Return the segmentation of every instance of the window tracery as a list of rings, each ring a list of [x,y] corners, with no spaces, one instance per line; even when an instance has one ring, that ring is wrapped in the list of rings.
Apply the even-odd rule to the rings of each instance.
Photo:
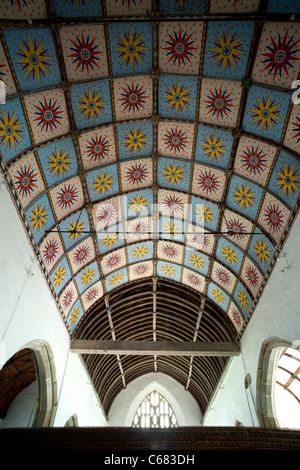
[[[156,391],[152,391],[141,403],[138,408],[133,419],[132,425],[133,427],[148,428],[173,428],[178,427],[177,419],[173,410],[171,406],[165,398],[161,394]]]

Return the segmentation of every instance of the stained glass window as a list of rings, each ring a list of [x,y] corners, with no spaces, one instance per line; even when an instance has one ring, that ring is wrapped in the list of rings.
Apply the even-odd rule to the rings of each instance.
[[[177,419],[173,410],[171,406],[165,398],[161,394],[156,391],[153,391],[142,401],[137,410],[134,417],[132,425],[133,427],[148,428],[171,428],[178,427]]]

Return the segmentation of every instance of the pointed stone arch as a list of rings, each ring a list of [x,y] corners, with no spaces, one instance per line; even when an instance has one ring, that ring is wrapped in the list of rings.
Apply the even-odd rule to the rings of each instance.
[[[34,360],[36,370],[37,384],[37,404],[35,416],[33,422],[32,427],[49,427],[53,426],[55,416],[57,407],[57,388],[56,373],[53,353],[50,345],[46,342],[38,340],[34,340],[27,343],[24,347],[31,350]]]
[[[261,427],[276,428],[280,427],[276,417],[274,401],[274,381],[278,360],[282,350],[288,347],[292,347],[292,343],[280,337],[272,337],[265,341],[262,346],[260,354],[257,375],[257,414]]]

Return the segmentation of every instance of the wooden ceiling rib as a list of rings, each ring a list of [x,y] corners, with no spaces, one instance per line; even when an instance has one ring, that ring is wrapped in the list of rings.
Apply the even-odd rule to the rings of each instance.
[[[141,375],[155,371],[165,373],[175,378],[187,389],[193,394],[200,407],[204,410],[228,362],[228,357],[208,357],[194,358],[192,362],[189,357],[169,357],[129,356],[93,355],[83,354],[82,357],[106,413],[108,414],[112,402],[123,387],[123,382],[127,385],[133,380]],[[236,337],[236,333],[231,322],[211,303],[206,301],[201,313],[201,321],[197,322],[201,304],[201,298],[191,290],[177,284],[158,279],[156,285],[156,312],[155,335],[156,341],[168,341],[172,342],[189,341],[219,342],[234,341]],[[152,341],[154,333],[153,328],[153,284],[146,281],[141,281],[116,290],[109,298],[109,316],[113,325],[115,339],[127,341]],[[78,326],[75,339],[108,339],[108,319],[104,319],[103,302],[93,308]],[[121,369],[123,376],[121,381]]]
[[[30,349],[23,349],[15,354],[12,358],[9,359],[0,371],[0,418],[4,419],[10,406],[19,393],[31,384],[36,380],[36,373],[34,359]]]
[[[284,65],[266,63],[265,57],[273,44],[282,45],[286,34],[299,44],[299,22],[292,14],[300,9],[291,2],[280,11],[280,4],[274,0],[239,2],[232,0],[183,1],[171,0],[136,1],[96,0],[89,2],[54,0],[27,3],[2,0],[0,6],[1,19],[0,52],[5,60],[0,75],[6,74],[8,98],[2,110],[22,127],[22,137],[5,135],[0,143],[1,169],[59,312],[72,339],[216,342],[239,341],[258,301],[299,208],[300,199],[294,191],[300,174],[297,106],[292,105],[290,83],[299,77],[297,49]],[[227,357],[117,357],[83,355],[84,362],[107,414],[118,392],[138,376],[151,371],[169,373],[191,391],[203,412],[228,362]],[[189,230],[196,225],[194,213],[186,214],[182,238],[176,241],[172,232],[162,233],[164,217],[171,215],[171,222],[176,221],[172,198],[189,202],[199,199],[208,210],[204,225],[208,236],[207,245],[191,240]],[[149,254],[132,254],[142,238],[133,240],[130,225],[139,210],[131,214],[127,196],[135,197],[138,189],[145,196],[154,230],[147,235]],[[104,243],[97,216],[100,207],[114,202],[118,205],[116,224],[121,223],[124,239]],[[18,61],[22,42],[29,45],[40,44],[49,52],[46,70],[39,68],[46,59],[42,57],[35,70],[29,60]],[[147,90],[139,114],[132,104],[124,109],[126,90],[141,77]],[[145,151],[140,147],[130,154],[124,140],[139,122],[146,134]],[[136,64],[126,58],[125,39],[134,28],[137,41],[143,41],[143,60],[135,56]],[[170,57],[170,43],[181,35],[181,25],[192,47],[184,65],[175,49]],[[85,59],[79,46],[80,36],[94,43],[94,58]],[[149,178],[138,182],[128,165],[143,164]],[[277,175],[289,176],[283,168],[295,168],[296,179],[278,187]],[[111,150],[91,151],[100,134],[105,134]],[[190,144],[178,146],[170,138],[174,126]],[[53,166],[54,146],[58,156],[70,156],[63,169]],[[175,95],[185,102],[187,113],[169,98],[177,84],[181,91]],[[182,168],[171,183],[167,162]],[[225,146],[215,154],[211,147],[212,135]],[[100,186],[102,174],[112,174],[111,185]],[[72,229],[82,216],[86,228],[80,233]],[[29,191],[27,173],[32,164],[34,181]],[[177,258],[162,250],[173,243]],[[190,255],[201,254],[201,265],[187,255],[191,247]],[[54,102],[58,105],[59,118],[49,111]],[[170,205],[168,210],[162,203],[159,210],[151,205],[166,200]],[[232,215],[232,226],[241,233],[230,230],[226,213]],[[222,43],[228,40],[232,46],[223,53]],[[263,102],[269,117],[257,110]],[[204,135],[212,133],[208,151]],[[144,280],[140,282],[141,266],[145,262]],[[100,105],[97,117],[91,110]],[[124,44],[115,44],[117,36]],[[41,104],[49,110],[43,114]],[[264,158],[259,166],[258,154]],[[44,219],[38,218],[43,208]],[[108,99],[101,97],[104,89]],[[253,246],[258,239],[261,246]],[[27,176],[26,185],[21,175]]]

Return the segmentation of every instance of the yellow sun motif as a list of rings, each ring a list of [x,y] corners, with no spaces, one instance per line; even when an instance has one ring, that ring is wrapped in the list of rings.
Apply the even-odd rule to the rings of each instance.
[[[66,276],[66,268],[62,265],[61,267],[57,268],[53,276],[52,275],[53,282],[55,287],[59,287],[62,283],[64,279]]]
[[[213,162],[214,159],[218,160],[218,159],[222,160],[222,153],[227,152],[229,151],[222,146],[222,144],[226,141],[224,140],[221,141],[217,140],[217,135],[215,134],[213,138],[214,139],[207,137],[209,136],[205,135],[206,141],[206,143],[200,145],[202,146],[206,149],[203,155],[206,155],[210,157]]]
[[[112,286],[117,286],[123,279],[123,274],[121,273],[117,273],[113,275],[109,280],[109,284]]]
[[[213,290],[212,288],[212,294],[214,298],[217,302],[221,304],[225,302],[225,297],[223,293],[218,289],[214,288]]]
[[[225,258],[228,263],[233,264],[233,265],[237,263],[238,259],[237,253],[234,251],[232,246],[224,246],[221,250],[222,255],[221,256]]]
[[[207,223],[211,223],[215,217],[214,218],[213,211],[213,210],[208,208],[206,204],[197,204],[195,209],[194,209],[196,216],[197,219],[201,219],[202,221]]]
[[[187,110],[188,109],[186,105],[187,105],[189,101],[193,101],[192,98],[188,97],[189,93],[187,93],[190,88],[190,87],[184,89],[184,87],[183,86],[179,87],[179,82],[177,82],[177,85],[175,89],[175,87],[171,88],[167,85],[167,87],[169,91],[167,95],[162,97],[165,99],[170,102],[167,106],[167,110],[170,106],[173,109],[177,108],[176,109],[176,113],[183,108]]]
[[[254,248],[253,252],[255,253],[258,258],[259,263],[261,260],[263,264],[264,264],[269,261],[269,256],[271,252],[268,248],[266,244],[267,243],[265,240],[264,244],[259,238],[254,244]]]
[[[129,197],[129,208],[132,213],[136,213],[137,212],[139,214],[147,209],[147,205],[149,204],[149,201],[147,201],[147,197],[146,196],[142,197],[138,194],[134,199],[130,199]]]
[[[295,190],[299,191],[299,187],[296,185],[300,183],[299,181],[297,181],[300,177],[300,175],[296,175],[296,170],[294,169],[295,165],[293,165],[291,169],[289,166],[287,170],[285,164],[283,164],[283,170],[276,172],[276,174],[280,177],[276,179],[280,181],[275,185],[279,185],[282,190],[282,195],[283,195],[287,192],[288,192],[290,197],[292,197],[295,192]]]
[[[231,29],[230,27],[226,39],[224,34],[224,40],[216,34],[217,39],[219,43],[217,47],[213,49],[209,49],[209,51],[214,52],[214,56],[216,59],[213,64],[214,65],[219,62],[223,61],[223,73],[227,65],[229,69],[231,64],[237,67],[236,58],[238,58],[238,54],[244,54],[247,52],[241,49],[240,49],[238,44],[240,40],[243,35],[241,35],[235,38],[231,38]]]
[[[16,44],[22,52],[22,54],[20,54],[23,58],[15,63],[24,64],[24,68],[27,67],[27,71],[26,80],[32,72],[33,78],[37,76],[41,83],[41,73],[43,76],[45,71],[51,74],[50,70],[48,68],[49,64],[48,60],[54,57],[52,56],[42,55],[42,50],[44,41],[41,41],[39,45],[33,45],[28,34],[27,33],[28,45],[24,46],[20,46],[17,42]]]
[[[56,147],[55,149],[55,153],[53,153],[53,156],[48,155],[49,162],[47,162],[51,164],[46,168],[51,171],[53,178],[57,174],[61,176],[64,176],[64,172],[72,168],[68,165],[72,161],[72,157],[69,157],[69,154],[67,154],[67,149],[63,152],[59,152],[59,151]]]
[[[180,232],[179,227],[177,224],[173,224],[175,223],[171,220],[170,222],[166,222],[163,227],[163,233],[166,233],[170,235],[170,237],[174,236],[175,234]]]
[[[30,225],[35,231],[36,232],[43,229],[43,225],[49,220],[47,217],[48,210],[44,206],[42,202],[39,206],[34,205],[34,207],[33,214],[28,216],[31,218],[31,223]]]
[[[237,298],[243,308],[247,309],[249,301],[247,297],[247,295],[246,293],[242,288],[237,295]]]
[[[93,121],[95,118],[95,113],[97,117],[99,113],[103,115],[102,107],[107,102],[98,100],[99,97],[101,93],[101,89],[97,94],[93,93],[92,95],[90,88],[89,87],[88,95],[84,96],[78,95],[81,99],[83,104],[82,105],[77,107],[76,109],[80,110],[81,108],[83,115],[82,120],[86,118],[87,116],[92,118]]]
[[[251,188],[248,188],[248,184],[246,184],[246,186],[242,185],[242,187],[238,184],[237,183],[237,188],[231,192],[237,197],[235,197],[234,202],[239,202],[241,210],[242,208],[243,210],[244,204],[249,210],[256,202],[254,201],[255,197],[254,199],[255,192],[251,192]]]
[[[123,38],[118,35],[121,42],[119,48],[114,50],[115,52],[119,52],[121,57],[123,56],[123,61],[122,59],[121,66],[125,61],[127,66],[129,61],[133,70],[134,66],[139,61],[144,62],[143,57],[145,49],[146,50],[150,48],[141,45],[145,42],[141,40],[143,33],[136,37],[136,34],[132,37],[131,27],[129,31],[129,36],[125,34]]]
[[[181,183],[184,178],[186,178],[186,176],[182,173],[183,167],[180,168],[173,163],[173,166],[165,164],[165,170],[162,171],[162,174],[166,176],[165,177],[164,180],[171,183],[172,185],[175,183]]]
[[[83,219],[77,220],[78,219],[73,219],[73,220],[69,226],[67,226],[67,230],[69,230],[69,232],[67,235],[67,237],[71,240],[77,240],[79,236],[83,231],[86,225],[86,223],[81,220]]]
[[[273,104],[274,100],[270,105],[270,96],[269,94],[267,101],[263,100],[263,104],[258,98],[256,98],[258,105],[254,105],[256,109],[251,109],[250,112],[253,112],[255,119],[250,124],[257,123],[261,123],[261,132],[266,125],[267,129],[269,125],[274,131],[273,123],[275,123],[275,119],[282,119],[280,116],[276,115],[276,108],[282,103]]]
[[[0,118],[0,139],[2,143],[5,139],[4,147],[6,150],[7,144],[11,147],[11,144],[15,150],[15,141],[19,139],[23,140],[23,138],[20,134],[21,131],[20,128],[23,127],[23,124],[18,124],[19,119],[15,120],[15,111],[10,118],[10,115],[6,116],[2,106],[2,114],[3,118]]]
[[[105,247],[112,247],[118,240],[118,235],[115,233],[111,233],[107,235],[101,240],[102,245]]]
[[[70,320],[71,324],[77,323],[75,322],[77,321],[79,314],[79,308],[77,307],[75,308],[74,308],[70,315]]]
[[[93,279],[95,276],[95,270],[92,268],[87,268],[82,274],[80,277],[80,281],[82,285],[86,285],[90,283]]]
[[[150,139],[143,137],[144,132],[145,134],[145,129],[140,132],[136,131],[135,126],[133,132],[134,133],[129,133],[125,132],[125,133],[128,138],[121,143],[127,146],[126,152],[133,149],[136,155],[137,150],[140,150],[140,148],[145,149],[144,143]]]
[[[203,258],[198,254],[194,254],[189,257],[189,259],[191,264],[194,265],[195,268],[201,268],[205,267],[205,262]]]
[[[161,269],[162,273],[166,275],[167,276],[172,276],[174,275],[176,271],[174,267],[168,264],[163,264]]]
[[[111,189],[112,189],[112,184],[114,181],[113,177],[112,179],[110,173],[106,174],[106,173],[103,174],[101,170],[100,176],[92,179],[95,183],[91,188],[95,190],[96,193],[101,192],[103,193],[101,194],[105,194],[105,192]]]
[[[149,252],[149,248],[147,246],[139,245],[134,248],[132,253],[134,257],[134,258],[138,258],[141,259],[145,257],[148,253]]]

